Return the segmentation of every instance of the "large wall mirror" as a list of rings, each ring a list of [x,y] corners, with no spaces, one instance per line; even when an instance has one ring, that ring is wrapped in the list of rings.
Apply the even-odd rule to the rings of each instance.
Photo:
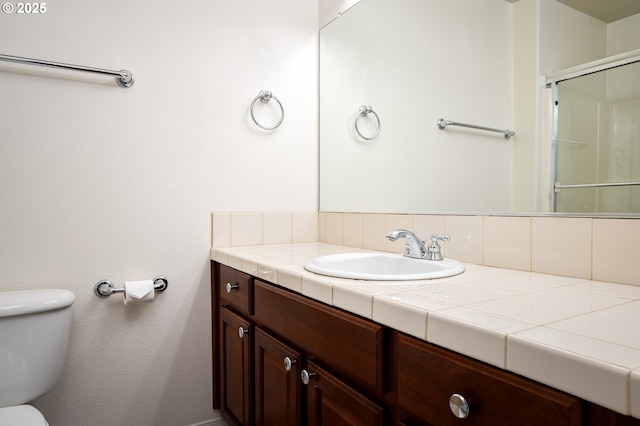
[[[320,210],[346,212],[401,212],[544,213],[557,211],[585,214],[602,212],[637,213],[640,202],[625,194],[628,201],[608,211],[607,203],[586,202],[575,193],[557,199],[553,187],[555,159],[552,148],[552,125],[543,121],[552,116],[551,89],[539,88],[540,98],[532,97],[530,104],[548,102],[548,107],[539,108],[540,115],[515,119],[514,95],[519,90],[513,76],[521,67],[514,58],[514,18],[512,4],[505,1],[395,0],[362,0],[320,30]],[[629,147],[640,142],[640,116],[625,109],[640,104],[636,98],[618,106],[618,124],[624,115],[636,120],[626,123],[625,166],[629,167],[635,156]],[[452,126],[442,130],[436,125],[439,118],[492,128],[515,130],[516,136],[507,140],[502,133]],[[574,158],[568,161],[574,172],[594,165],[578,164]],[[583,153],[587,150],[567,143],[561,150]],[[533,87],[540,72],[531,70]],[[565,135],[560,139],[573,140],[579,136]],[[615,190],[599,198],[609,200]],[[544,200],[543,202],[518,203],[523,200]],[[529,154],[519,152],[526,143]],[[376,113],[362,114],[362,107]],[[622,156],[619,149],[611,161]],[[635,173],[630,172],[624,177],[635,178]],[[532,145],[549,144],[541,149]]]

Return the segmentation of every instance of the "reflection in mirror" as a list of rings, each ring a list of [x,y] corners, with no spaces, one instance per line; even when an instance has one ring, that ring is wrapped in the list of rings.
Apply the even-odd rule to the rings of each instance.
[[[412,0],[361,0],[340,17],[322,29],[320,35],[320,205],[322,211],[393,212],[465,211],[508,211],[511,207],[512,144],[517,142],[517,136],[507,142],[502,134],[457,127],[440,130],[436,124],[439,118],[498,128],[512,128],[512,93],[511,10],[508,2],[484,1],[465,2],[465,8],[459,7],[459,2]],[[358,135],[355,125],[361,105],[369,106],[378,114],[381,125],[378,136],[369,141]],[[358,131],[366,137],[376,133],[376,118],[370,116],[358,119]]]
[[[375,212],[533,213],[564,212],[590,214],[599,212],[637,214],[640,203],[633,195],[640,187],[597,189],[562,189],[555,194],[554,184],[612,182],[622,178],[634,181],[639,178],[629,167],[640,150],[633,154],[629,138],[607,148],[602,143],[592,150],[560,142],[558,153],[552,152],[551,89],[545,89],[543,82],[545,74],[619,53],[640,48],[639,18],[619,24],[599,22],[554,0],[544,2],[476,0],[361,0],[320,31],[320,211]],[[369,141],[358,136],[354,126],[359,106],[371,106],[380,117],[381,127],[378,137]],[[516,136],[507,141],[500,134],[456,127],[439,130],[437,124],[438,118],[499,129],[514,129]],[[597,169],[590,169],[586,177],[576,158],[564,159],[567,152],[587,156]],[[585,132],[596,119],[589,117],[586,123],[559,124],[562,133],[571,127]],[[375,122],[361,119],[358,125],[365,136],[375,129]],[[616,104],[618,124],[623,114],[638,116]],[[628,132],[640,133],[638,125],[627,122]],[[578,140],[580,135],[560,134],[559,139]],[[605,171],[604,163],[624,164]],[[556,163],[560,167],[558,180],[553,174]],[[562,117],[578,112],[563,110]],[[618,202],[619,193],[623,193],[624,202]],[[573,169],[562,166],[565,162],[573,165]]]
[[[633,62],[627,65],[592,73],[586,70],[584,75],[556,83],[557,124],[556,131],[556,195],[555,204],[557,212],[640,213],[640,62]]]

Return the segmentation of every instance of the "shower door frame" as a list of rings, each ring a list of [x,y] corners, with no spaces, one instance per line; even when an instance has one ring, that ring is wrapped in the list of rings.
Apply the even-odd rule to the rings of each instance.
[[[551,211],[555,213],[557,208],[557,195],[562,188],[559,188],[558,175],[558,111],[559,107],[558,90],[558,83],[568,80],[627,65],[640,62],[640,49],[635,50],[583,64],[547,75],[546,80],[547,88],[551,88],[552,92],[551,101],[552,115],[551,113],[552,125],[551,149],[550,156],[552,175],[550,181],[550,203]],[[606,186],[619,186],[619,184],[589,184],[589,187]],[[621,183],[624,185],[630,184],[628,183]]]

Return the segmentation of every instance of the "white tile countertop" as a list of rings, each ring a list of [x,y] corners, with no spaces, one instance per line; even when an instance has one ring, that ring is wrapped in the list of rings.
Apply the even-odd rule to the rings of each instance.
[[[212,248],[211,259],[317,300],[343,309],[427,341],[524,376],[624,414],[640,418],[640,286],[600,282],[581,279],[468,264],[464,273],[450,278],[418,281],[364,281],[334,278],[305,271],[302,264],[316,257],[334,253],[365,252],[369,250],[315,242],[308,243]]]

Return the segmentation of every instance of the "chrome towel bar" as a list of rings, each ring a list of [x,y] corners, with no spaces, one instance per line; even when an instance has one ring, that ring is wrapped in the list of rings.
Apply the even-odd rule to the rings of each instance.
[[[561,185],[558,181],[554,185],[555,192],[559,192],[563,189],[582,188],[591,188],[608,187],[631,186],[636,186],[640,185],[640,182],[622,182],[604,183],[582,184],[573,184]]]
[[[131,87],[134,83],[135,80],[133,75],[130,71],[124,70],[116,71],[98,68],[75,65],[29,58],[0,54],[0,61],[11,62],[22,64],[58,68],[102,74],[114,76],[117,83],[120,87],[127,88]]]
[[[124,293],[126,288],[116,288],[111,281],[107,280],[102,280],[95,284],[94,289],[97,296],[104,297],[110,296],[111,294]],[[163,276],[157,276],[153,278],[154,286],[154,291],[164,291],[168,286],[168,280]]]
[[[516,133],[513,131],[506,129],[499,129],[469,124],[451,121],[440,118],[437,122],[438,127],[443,130],[448,126],[452,125],[483,130],[494,132],[502,133],[507,140],[514,136]]]

